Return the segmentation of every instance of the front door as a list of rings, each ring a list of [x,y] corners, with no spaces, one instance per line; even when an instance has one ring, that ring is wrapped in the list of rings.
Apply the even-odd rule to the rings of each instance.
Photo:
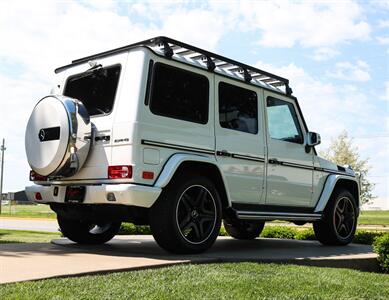
[[[301,121],[295,101],[291,99],[265,92],[267,125],[268,156],[267,173],[267,181],[266,204],[284,206],[295,206],[310,207],[312,198],[313,170],[313,151],[305,152],[305,145],[306,133]]]
[[[215,96],[215,112],[216,156],[217,160],[227,184],[226,186],[232,203],[263,204],[265,198],[263,194],[265,181],[265,150],[263,120],[263,97],[262,93],[257,93],[256,89],[245,84],[225,78],[221,79],[216,77]]]

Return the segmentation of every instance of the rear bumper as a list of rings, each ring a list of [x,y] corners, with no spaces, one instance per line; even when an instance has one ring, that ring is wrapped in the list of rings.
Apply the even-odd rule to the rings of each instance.
[[[104,184],[102,185],[86,185],[86,192],[83,204],[116,204],[149,208],[158,198],[161,192],[161,188],[155,187],[132,184]],[[57,185],[46,186],[34,185],[26,187],[25,191],[29,200],[38,203],[65,203],[66,186],[55,186]],[[107,197],[111,192],[115,197],[115,201],[108,201]],[[36,200],[36,193],[41,193],[42,200]],[[57,187],[58,191],[56,197],[54,191]]]

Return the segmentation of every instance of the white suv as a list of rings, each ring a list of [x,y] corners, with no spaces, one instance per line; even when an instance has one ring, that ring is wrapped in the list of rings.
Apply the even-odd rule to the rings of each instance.
[[[256,68],[166,37],[159,37],[76,60],[66,66],[56,69],[56,83],[50,95],[39,101],[32,112],[26,131],[26,152],[32,170],[30,176],[35,185],[25,188],[29,199],[39,203],[47,203],[56,213],[62,233],[71,240],[78,243],[97,244],[107,242],[117,233],[122,221],[150,225],[153,236],[161,247],[175,253],[197,253],[208,249],[214,242],[219,232],[222,220],[227,231],[232,237],[240,239],[255,239],[260,233],[266,220],[288,220],[300,225],[312,221],[316,237],[324,244],[346,245],[353,240],[359,211],[359,185],[354,173],[350,168],[338,166],[317,156],[314,146],[320,143],[320,136],[308,130],[297,101],[286,79]]]

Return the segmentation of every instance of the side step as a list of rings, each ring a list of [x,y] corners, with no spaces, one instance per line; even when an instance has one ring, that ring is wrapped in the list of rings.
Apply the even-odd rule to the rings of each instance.
[[[268,220],[266,221],[276,220],[303,221],[317,221],[322,218],[322,214],[314,213],[297,213],[275,212],[267,212],[245,211],[238,211],[237,209],[236,214],[238,219],[251,220]]]

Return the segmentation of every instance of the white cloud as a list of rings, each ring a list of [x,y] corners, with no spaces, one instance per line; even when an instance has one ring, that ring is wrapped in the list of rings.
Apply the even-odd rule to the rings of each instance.
[[[380,28],[388,28],[389,26],[389,20],[379,20],[378,25]]]
[[[381,10],[382,9],[386,10],[389,9],[389,0],[372,0],[370,4],[371,4]]]
[[[384,45],[388,45],[389,43],[389,36],[380,36],[376,38],[379,44]]]
[[[389,81],[386,81],[384,84],[384,92],[383,99],[389,101]],[[386,119],[389,121],[389,117]],[[389,126],[388,127],[388,132],[389,130]],[[387,123],[389,124],[389,122]]]
[[[357,81],[364,82],[370,80],[370,76],[369,71],[370,67],[367,63],[359,59],[356,63],[346,62],[340,62],[335,65],[335,68],[330,71],[327,71],[327,75],[334,78],[342,80],[351,81]]]
[[[240,1],[239,3],[235,3],[228,2],[230,13],[233,14],[239,13],[242,17],[240,27],[243,30],[248,30],[256,28],[262,30],[262,35],[259,39],[259,43],[264,46],[277,47],[291,47],[297,44],[307,47],[315,47],[332,46],[346,41],[357,40],[364,40],[368,38],[370,33],[370,26],[364,19],[362,8],[357,2],[349,1],[334,2],[330,1],[326,2],[300,1],[302,2],[290,1]]]
[[[325,47],[321,47],[323,48],[319,48],[314,51],[312,58],[313,59],[317,61],[323,61],[328,60],[334,57],[339,55],[340,53],[339,51],[331,48]]]

